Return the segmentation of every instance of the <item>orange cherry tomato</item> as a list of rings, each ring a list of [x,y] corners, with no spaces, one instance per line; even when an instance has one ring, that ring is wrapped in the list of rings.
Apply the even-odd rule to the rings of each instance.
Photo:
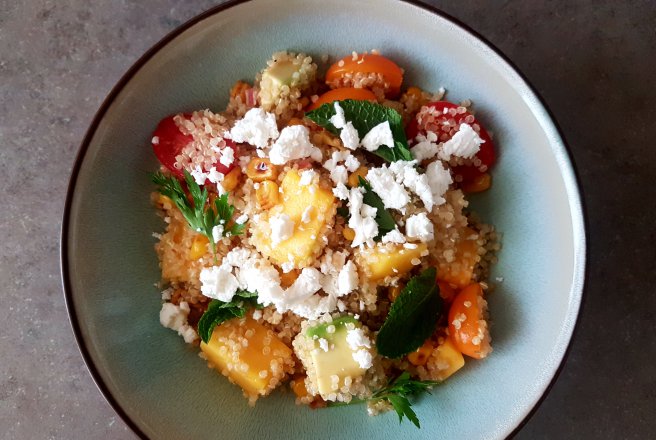
[[[457,349],[462,353],[473,358],[480,359],[484,358],[491,350],[488,331],[487,324],[484,318],[484,307],[486,306],[482,297],[483,293],[480,284],[474,283],[461,290],[454,299],[449,311],[448,318],[449,331],[450,337]]]
[[[331,66],[326,74],[326,81],[328,84],[341,79],[344,75],[360,73],[366,74],[371,73],[378,73],[382,75],[389,86],[385,96],[394,97],[399,94],[401,85],[403,80],[403,71],[397,64],[382,55],[370,54],[360,55],[354,60],[352,55],[346,56]]]
[[[313,103],[309,106],[308,111],[314,110],[324,104],[331,103],[337,101],[342,101],[346,99],[376,101],[376,97],[371,91],[366,89],[345,87],[346,88],[339,88],[331,90],[323,94]]]

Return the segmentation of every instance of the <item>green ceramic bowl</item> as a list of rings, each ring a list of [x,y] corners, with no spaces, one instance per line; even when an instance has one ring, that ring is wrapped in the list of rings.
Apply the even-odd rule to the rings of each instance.
[[[574,328],[581,299],[585,264],[585,236],[581,205],[575,177],[564,142],[543,104],[515,68],[476,34],[438,11],[407,2],[387,0],[289,0],[283,1],[257,0],[224,4],[200,16],[168,35],[131,68],[102,105],[83,143],[72,174],[62,233],[62,273],[71,320],[86,363],[104,396],[138,435],[157,439],[244,438],[332,439],[399,438],[503,438],[519,426],[544,394],[562,362]],[[230,87],[236,79],[253,78],[273,51],[286,49],[333,55],[379,48],[406,69],[406,82],[432,90],[444,85],[453,101],[471,97],[483,123],[494,131],[500,152],[493,189],[473,200],[474,209],[503,233],[503,250],[493,276],[504,278],[490,299],[494,353],[483,362],[472,362],[446,383],[418,401],[415,408],[423,425],[420,431],[406,421],[400,425],[394,413],[369,418],[362,406],[316,410],[295,406],[292,394],[280,392],[249,409],[238,388],[210,369],[180,337],[158,324],[160,298],[154,284],[160,277],[151,234],[163,228],[148,200],[152,188],[147,174],[158,166],[149,146],[151,132],[163,115],[202,108],[224,109]]]

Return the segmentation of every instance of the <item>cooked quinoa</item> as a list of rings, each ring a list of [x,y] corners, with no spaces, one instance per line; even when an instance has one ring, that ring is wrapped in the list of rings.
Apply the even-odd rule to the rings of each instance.
[[[373,415],[391,408],[391,402],[375,394],[405,371],[415,380],[441,382],[461,368],[466,359],[482,359],[491,352],[487,305],[489,268],[495,263],[499,244],[496,230],[468,211],[467,193],[485,191],[490,185],[490,167],[495,159],[491,137],[476,120],[469,102],[454,104],[443,101],[445,89],[430,91],[401,85],[403,70],[376,51],[343,57],[324,75],[307,53],[276,52],[252,82],[236,81],[225,112],[204,109],[163,119],[153,137],[153,149],[162,163],[160,179],[179,180],[188,194],[177,199],[160,187],[151,197],[166,225],[155,246],[162,273],[162,324],[177,331],[187,343],[198,345],[207,364],[240,386],[251,405],[280,386],[291,386],[297,403],[317,408],[336,402],[368,399],[368,412]],[[432,328],[401,356],[386,356],[379,335],[384,325],[406,312],[396,300],[413,296],[409,284],[434,269],[438,275],[428,287],[442,311],[430,317]],[[320,111],[334,111],[329,127],[307,111],[321,103],[324,92],[340,88],[347,98],[352,88],[369,89],[376,98],[371,107],[395,109],[408,138],[402,140],[411,160],[388,161],[376,150],[389,147],[394,124],[386,119],[366,133],[358,132],[357,120],[342,116],[360,101],[325,102]],[[206,229],[193,226],[181,205],[215,214],[219,205],[233,210]],[[195,206],[191,183],[207,191],[205,206]],[[219,307],[231,307],[233,319],[220,318]]]

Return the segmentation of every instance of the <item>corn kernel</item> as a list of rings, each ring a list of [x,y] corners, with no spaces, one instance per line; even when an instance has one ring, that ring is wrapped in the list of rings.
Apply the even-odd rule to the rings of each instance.
[[[256,190],[256,199],[260,207],[265,210],[269,209],[278,204],[280,195],[278,186],[274,181],[266,180],[260,184]]]
[[[420,347],[416,351],[411,353],[407,355],[409,362],[416,366],[425,365],[433,351],[433,346],[430,340],[428,340]]]
[[[241,171],[239,167],[236,167],[226,174],[221,182],[222,187],[227,191],[232,191],[236,188],[239,183],[241,176]]]
[[[473,181],[466,183],[462,185],[462,190],[466,193],[475,193],[482,192],[490,188],[491,184],[491,175],[488,173],[483,173],[475,178]]]
[[[348,227],[344,227],[343,231],[342,231],[344,238],[350,241],[352,241],[355,237],[355,232],[352,228]]]
[[[361,177],[365,179],[368,172],[368,169],[365,167],[359,167],[358,169],[349,175],[348,180],[347,182],[350,187],[355,187],[359,186],[359,177]]]
[[[194,237],[188,253],[189,260],[197,260],[203,256],[207,251],[207,245],[209,242],[207,237],[203,235],[198,235]]]
[[[261,182],[269,180],[275,180],[278,176],[278,166],[273,165],[267,158],[253,158],[249,163],[247,167],[246,174],[250,178],[255,182]]]

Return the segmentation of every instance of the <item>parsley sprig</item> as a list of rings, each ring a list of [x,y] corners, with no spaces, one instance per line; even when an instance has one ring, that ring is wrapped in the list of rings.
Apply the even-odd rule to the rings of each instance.
[[[397,414],[401,423],[405,417],[413,423],[418,428],[420,428],[420,423],[417,416],[412,407],[409,397],[417,395],[426,392],[430,394],[430,389],[434,386],[439,385],[440,381],[420,381],[412,379],[407,371],[403,373],[382,388],[373,393],[372,396],[366,399],[355,399],[348,403],[334,402],[329,403],[329,406],[340,406],[368,402],[386,401],[390,403]]]
[[[245,290],[238,290],[235,294],[230,302],[225,302],[218,300],[212,300],[204,313],[198,323],[198,332],[203,342],[207,343],[210,339],[214,329],[218,325],[230,319],[244,317],[247,310],[251,308],[256,308],[261,309],[262,305],[257,302],[257,293],[252,292]]]
[[[167,176],[160,172],[153,173],[151,177],[153,182],[158,186],[158,190],[161,194],[170,198],[178,208],[192,229],[206,236],[211,244],[212,252],[216,258],[216,243],[213,232],[213,228],[220,225],[224,227],[223,235],[228,236],[242,234],[245,228],[245,224],[234,223],[229,227],[235,208],[228,201],[228,193],[224,194],[214,200],[214,208],[208,202],[208,193],[207,188],[199,186],[190,174],[185,169],[184,174],[185,182],[192,200],[188,198],[179,180],[172,176]]]

